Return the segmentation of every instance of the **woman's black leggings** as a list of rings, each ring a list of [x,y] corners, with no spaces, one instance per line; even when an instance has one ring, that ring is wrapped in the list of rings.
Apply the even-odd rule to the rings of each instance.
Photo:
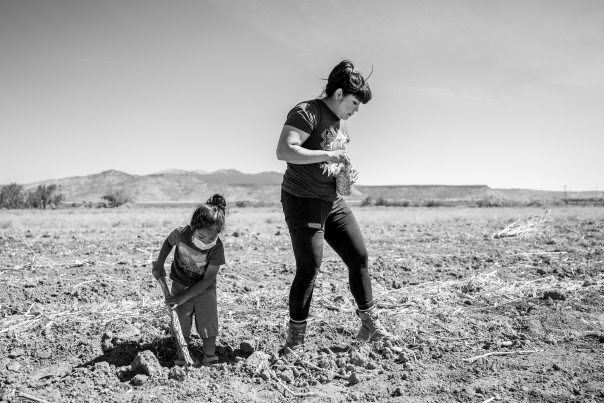
[[[324,239],[342,259],[348,268],[350,290],[360,310],[366,310],[373,306],[372,291],[370,277],[368,271],[368,255],[360,229],[354,215],[344,199],[339,198],[336,202],[328,202],[317,199],[300,198],[282,190],[281,201],[291,239],[296,262],[296,274],[290,289],[289,300],[290,319],[295,322],[304,322],[308,317],[316,277],[322,262]]]

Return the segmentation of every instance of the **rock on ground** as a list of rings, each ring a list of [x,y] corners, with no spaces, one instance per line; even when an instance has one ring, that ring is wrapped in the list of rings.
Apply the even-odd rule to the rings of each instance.
[[[254,347],[253,347],[251,342],[247,341],[245,341],[240,343],[240,349],[242,353],[246,354],[250,354],[254,352]]]
[[[146,350],[138,353],[131,364],[132,371],[145,374],[151,376],[160,376],[162,371],[161,370],[161,366],[158,360],[154,354],[150,350]]]
[[[133,385],[138,386],[140,386],[144,384],[148,379],[148,377],[147,376],[142,374],[137,374],[132,380]]]
[[[180,367],[173,367],[169,370],[168,377],[169,379],[173,379],[179,381],[184,381],[186,378],[186,373],[184,369]]]
[[[249,356],[246,361],[247,366],[252,369],[257,370],[261,365],[265,363],[268,364],[270,357],[269,355],[261,351],[256,351]]]

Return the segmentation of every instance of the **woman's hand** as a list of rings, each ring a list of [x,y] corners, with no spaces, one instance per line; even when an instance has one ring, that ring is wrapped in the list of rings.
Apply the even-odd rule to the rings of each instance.
[[[346,150],[334,150],[328,152],[328,157],[327,161],[338,163],[350,164],[350,161]]]
[[[152,266],[153,264],[152,273],[152,274],[157,281],[160,277],[166,277],[166,274],[163,263],[158,263],[157,261],[153,261]]]

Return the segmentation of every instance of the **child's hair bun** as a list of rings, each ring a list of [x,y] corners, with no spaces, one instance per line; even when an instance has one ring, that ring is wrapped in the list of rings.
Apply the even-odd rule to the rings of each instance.
[[[222,195],[218,194],[215,194],[209,198],[206,203],[208,205],[214,206],[221,210],[224,214],[226,212],[227,204],[225,199]]]

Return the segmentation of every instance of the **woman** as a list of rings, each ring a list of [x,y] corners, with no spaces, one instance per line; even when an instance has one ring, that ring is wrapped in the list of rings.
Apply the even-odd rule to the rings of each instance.
[[[388,335],[380,325],[372,294],[371,282],[368,271],[368,257],[364,241],[355,217],[346,202],[336,191],[336,177],[338,173],[350,172],[348,179],[354,184],[356,173],[351,168],[346,150],[349,139],[346,120],[359,110],[360,104],[365,104],[371,100],[372,94],[366,79],[358,72],[350,61],[344,59],[331,71],[322,98],[299,103],[289,113],[281,133],[277,148],[277,158],[287,162],[287,168],[283,178],[281,200],[291,239],[296,262],[296,274],[290,289],[289,300],[290,319],[284,353],[303,351],[304,339],[315,280],[322,262],[324,239],[348,266],[350,289],[357,305],[357,314],[361,320],[361,327],[356,337],[370,342]]]

